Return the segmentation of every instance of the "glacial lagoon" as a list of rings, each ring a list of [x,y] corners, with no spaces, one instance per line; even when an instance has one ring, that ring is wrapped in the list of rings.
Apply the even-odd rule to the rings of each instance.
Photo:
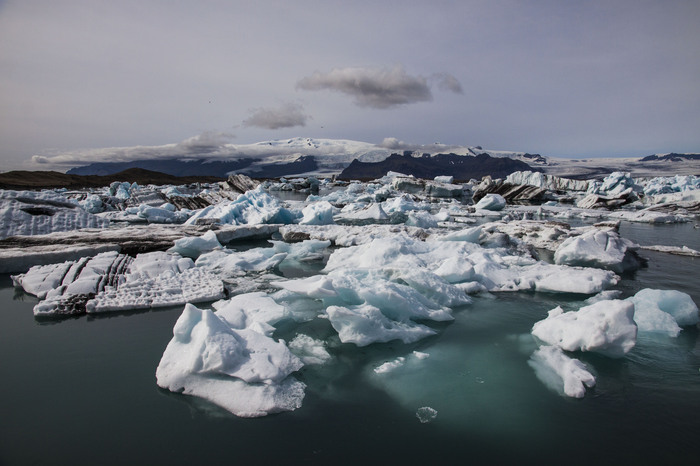
[[[272,463],[351,464],[362,462],[394,464],[451,463],[587,464],[682,463],[696,459],[700,419],[700,347],[698,327],[685,327],[677,338],[639,334],[636,346],[621,360],[590,353],[575,354],[596,376],[596,385],[582,399],[566,398],[540,381],[528,362],[536,346],[529,333],[534,323],[545,318],[551,308],[578,309],[587,296],[530,292],[478,294],[471,304],[453,309],[454,321],[429,323],[437,334],[409,344],[394,341],[361,347],[339,342],[328,347],[333,364],[304,366],[295,376],[307,386],[302,408],[255,419],[239,418],[204,400],[163,390],[156,385],[155,372],[183,306],[153,310],[56,319],[35,319],[31,311],[38,299],[14,288],[8,274],[0,277],[1,314],[0,360],[4,375],[0,390],[0,463],[5,464],[268,464]],[[640,254],[650,260],[645,268],[623,274],[617,288],[627,297],[644,288],[674,289],[687,293],[699,304],[698,258],[644,250]],[[684,245],[700,251],[700,236],[693,223],[654,225],[621,222],[620,235],[643,245]],[[278,325],[274,337],[290,340],[297,331],[321,339],[334,333],[328,321],[316,319],[299,325]],[[308,270],[275,270],[292,278],[307,275]],[[436,411],[436,416],[418,418],[426,406]],[[374,369],[399,361],[393,370],[382,372]]]

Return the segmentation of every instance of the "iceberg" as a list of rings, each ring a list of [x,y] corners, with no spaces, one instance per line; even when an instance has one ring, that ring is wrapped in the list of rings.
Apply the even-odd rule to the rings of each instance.
[[[341,343],[353,343],[360,347],[379,342],[386,342],[398,339],[405,343],[411,343],[437,333],[427,326],[408,321],[400,322],[387,318],[380,309],[371,305],[366,304],[355,306],[329,306],[326,311],[332,326],[338,333]]]
[[[299,224],[306,225],[321,225],[332,224],[334,223],[333,216],[337,213],[337,209],[327,201],[320,201],[308,205],[302,209],[303,218],[300,220]]]
[[[213,230],[209,230],[201,236],[187,237],[175,240],[173,248],[168,249],[168,252],[176,253],[184,257],[188,257],[194,259],[198,258],[202,253],[209,252],[216,249],[220,249],[223,247],[219,242],[216,234]]]
[[[613,358],[623,357],[636,345],[637,327],[634,321],[634,304],[630,302],[621,300],[604,300],[581,308],[577,311],[564,312],[561,307],[550,310],[547,318],[534,324],[531,333],[540,340],[550,345],[556,346],[567,351],[588,351],[597,352]]]
[[[26,291],[44,299],[33,307],[35,316],[53,316],[153,308],[196,302],[213,301],[224,297],[223,283],[219,277],[203,269],[194,267],[194,263],[191,259],[160,251],[140,254],[134,258],[111,251],[73,261],[69,261],[59,264],[32,267],[27,273],[13,276],[14,286],[20,286]]]
[[[499,211],[504,209],[506,205],[506,201],[501,195],[490,193],[492,194],[487,194],[476,203],[474,207],[478,210],[482,210]]]
[[[279,200],[269,195],[262,187],[262,185],[241,195],[236,200],[212,205],[196,212],[184,223],[188,225],[214,223],[238,225],[245,224],[251,225],[258,224],[282,224],[291,223],[297,219],[297,215],[282,206]]]
[[[304,396],[305,385],[289,375],[303,367],[301,360],[292,354],[283,342],[278,342],[252,329],[232,329],[225,321],[210,310],[201,310],[188,303],[174,327],[172,340],[168,343],[156,371],[157,386],[174,392],[201,397],[241,417],[258,417],[277,412],[294,410],[301,406]]]
[[[101,218],[87,211],[77,203],[71,202],[64,196],[54,191],[43,191],[39,192],[25,191],[0,190],[0,239],[18,235],[35,235],[44,234],[56,231],[67,231],[85,228],[103,228],[109,225],[109,220]]]
[[[651,332],[665,334],[671,337],[676,337],[680,334],[682,326],[696,325],[700,321],[698,307],[688,294],[675,290],[659,290],[646,288],[641,290],[626,300],[634,304],[635,311],[634,318],[640,332]]]
[[[564,240],[556,250],[554,256],[555,264],[591,267],[598,267],[612,270],[618,273],[639,268],[642,262],[635,252],[637,246],[632,242],[621,237],[616,231],[605,229],[592,229],[580,235]]]
[[[324,364],[329,361],[332,357],[328,351],[327,351],[325,342],[321,340],[315,339],[305,334],[299,334],[287,344],[291,352],[301,359],[304,365],[319,365]]]
[[[547,386],[558,392],[570,397],[581,398],[585,395],[586,388],[590,388],[595,386],[596,380],[583,363],[577,359],[569,358],[558,346],[542,346],[533,353],[528,363],[535,371],[536,376]]]

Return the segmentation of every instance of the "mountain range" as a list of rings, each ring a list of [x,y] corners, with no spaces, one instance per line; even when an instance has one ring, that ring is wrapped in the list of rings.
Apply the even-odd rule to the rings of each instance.
[[[382,176],[389,170],[424,178],[432,178],[438,175],[452,175],[457,180],[479,179],[483,174],[501,178],[517,170],[541,171],[558,176],[582,179],[603,177],[613,171],[625,171],[637,176],[656,176],[676,174],[700,174],[700,154],[657,154],[644,157],[569,159],[545,156],[526,152],[491,150],[476,146],[458,146],[441,144],[413,145],[390,139],[378,144],[350,140],[305,138],[266,141],[250,144],[225,144],[194,147],[190,150],[179,146],[162,146],[156,157],[131,155],[132,160],[109,162],[93,162],[70,169],[67,173],[71,175],[112,175],[134,167],[176,176],[212,176],[224,178],[229,174],[238,173],[257,178],[272,178],[315,175],[321,177],[338,176],[345,179],[370,179]]]

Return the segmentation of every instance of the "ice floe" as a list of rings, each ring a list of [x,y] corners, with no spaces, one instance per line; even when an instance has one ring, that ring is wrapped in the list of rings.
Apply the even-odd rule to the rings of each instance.
[[[675,337],[679,335],[682,326],[696,325],[700,321],[698,313],[698,307],[688,294],[675,290],[660,290],[647,288],[641,290],[626,300],[633,303],[635,309],[634,318],[640,332],[652,332],[665,334],[671,337]]]
[[[555,250],[554,259],[556,264],[598,267],[609,269],[619,273],[628,270],[632,270],[640,267],[642,261],[634,251],[639,247],[632,242],[623,238],[614,230],[600,229],[592,229],[578,236],[568,238]]]
[[[196,212],[187,220],[185,224],[201,224],[214,223],[239,225],[240,224],[259,224],[290,223],[297,219],[299,215],[283,207],[279,200],[267,193],[262,187],[258,187],[243,194],[235,200],[209,206]]]
[[[540,340],[546,343],[560,348],[567,351],[588,351],[597,352],[612,357],[622,357],[630,351],[636,344],[637,326],[634,321],[634,314],[635,308],[633,303],[621,300],[604,300],[581,308],[577,311],[564,312],[561,307],[550,310],[547,318],[534,324],[532,334]]]
[[[580,360],[568,357],[558,346],[543,346],[534,352],[528,362],[535,371],[536,375],[544,384],[553,389],[570,397],[581,398],[585,395],[586,389],[595,386],[596,380],[594,376]]]
[[[78,203],[69,201],[66,197],[56,191],[43,191],[39,192],[25,191],[0,190],[0,239],[18,235],[30,235],[43,234],[58,231],[68,231],[83,228],[103,228],[109,226],[109,221],[101,218],[87,211]]]
[[[304,396],[305,385],[290,375],[304,366],[301,360],[293,355],[284,342],[275,340],[250,328],[234,329],[226,321],[210,310],[201,310],[188,303],[174,327],[172,340],[168,344],[155,372],[158,386],[174,392],[201,397],[241,417],[257,417],[277,412],[294,410],[301,406]]]

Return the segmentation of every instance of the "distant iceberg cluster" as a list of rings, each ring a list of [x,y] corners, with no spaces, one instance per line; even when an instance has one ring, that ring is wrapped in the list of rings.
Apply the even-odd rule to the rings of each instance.
[[[501,296],[505,293],[556,293],[590,298],[576,310],[553,309],[530,330],[536,345],[527,362],[542,383],[566,396],[580,398],[597,383],[594,371],[574,356],[589,351],[613,358],[625,358],[643,333],[676,338],[684,327],[698,325],[698,308],[689,295],[675,290],[643,289],[624,299],[616,288],[622,276],[646,265],[641,246],[621,236],[620,222],[670,223],[693,222],[700,210],[700,182],[693,176],[640,180],[618,171],[601,180],[571,180],[530,172],[516,172],[504,180],[486,179],[456,186],[448,175],[428,181],[393,173],[372,182],[335,183],[330,180],[284,180],[253,183],[242,194],[222,185],[164,187],[117,183],[96,191],[0,191],[0,266],[13,272],[14,285],[41,299],[33,308],[37,319],[176,306],[184,308],[156,370],[157,385],[177,393],[201,397],[241,417],[254,417],[301,408],[308,383],[298,376],[304,367],[333,365],[344,346],[363,347],[391,342],[411,348],[371,370],[370,377],[390,377],[406,367],[431,364],[430,351],[416,351],[411,345],[439,334],[479,297]],[[420,423],[438,422],[436,409],[418,405],[414,409]],[[296,189],[296,200],[282,200],[278,192]],[[268,244],[241,248],[242,241],[262,239]],[[666,252],[691,254],[698,251],[680,247]]]

